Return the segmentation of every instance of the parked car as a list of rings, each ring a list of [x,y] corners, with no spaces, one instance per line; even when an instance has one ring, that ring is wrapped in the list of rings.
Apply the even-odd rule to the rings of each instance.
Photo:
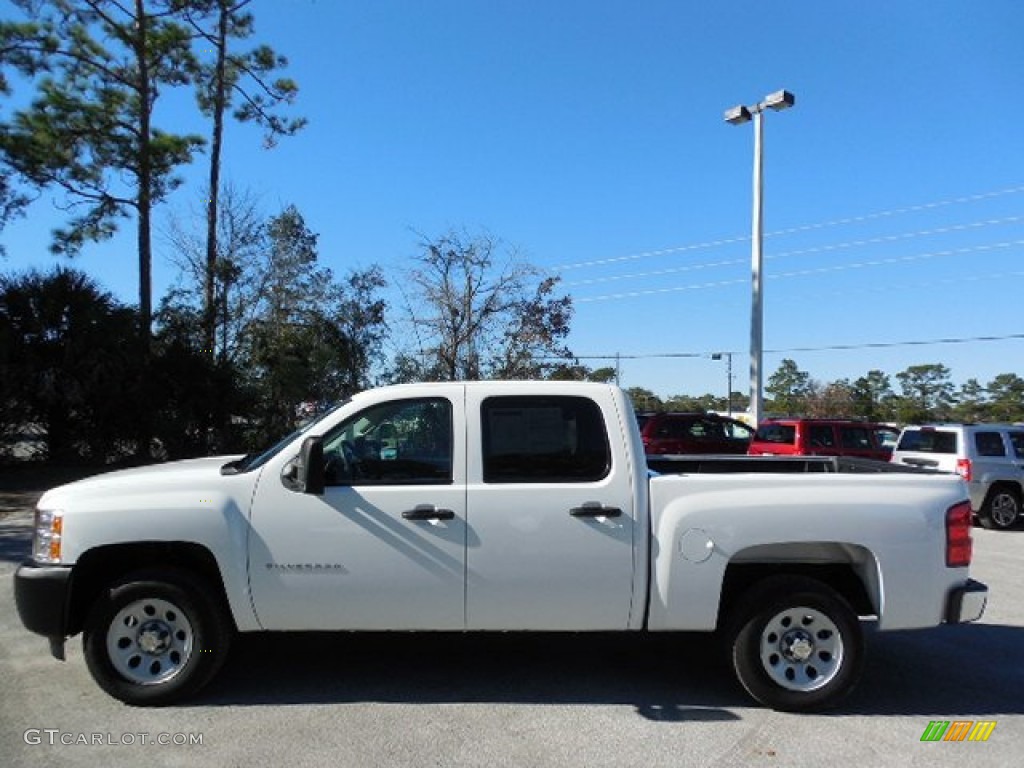
[[[966,481],[973,510],[985,528],[1006,530],[1022,521],[1022,490],[1024,486],[1024,425],[988,424],[944,424],[940,425],[908,426],[902,431],[891,461],[908,465],[957,473]]]
[[[749,455],[802,455],[845,456],[889,461],[900,431],[888,425],[854,420],[829,419],[781,418],[767,420],[760,424],[748,448]]]
[[[711,413],[664,412],[649,416],[643,424],[641,432],[645,453],[649,455],[678,454],[745,454],[754,430],[741,421]]]

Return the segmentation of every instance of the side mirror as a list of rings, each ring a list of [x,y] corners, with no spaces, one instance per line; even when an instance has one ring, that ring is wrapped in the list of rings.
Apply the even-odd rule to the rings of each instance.
[[[322,436],[311,436],[304,439],[301,449],[297,478],[298,490],[303,493],[318,495],[323,495],[325,488],[325,472]]]

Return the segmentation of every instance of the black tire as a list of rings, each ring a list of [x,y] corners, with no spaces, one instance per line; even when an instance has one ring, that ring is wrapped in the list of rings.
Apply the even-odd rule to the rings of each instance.
[[[1021,495],[1017,489],[1008,485],[996,485],[991,488],[978,515],[979,521],[984,528],[992,530],[1008,530],[1016,526],[1021,521]]]
[[[84,654],[90,673],[101,688],[112,696],[128,704],[140,706],[159,706],[169,704],[194,694],[211,680],[226,659],[233,631],[225,609],[204,584],[184,572],[166,570],[131,574],[105,590],[90,612],[83,633]]]
[[[795,576],[780,576],[766,579],[743,596],[732,613],[729,632],[733,668],[740,683],[755,700],[773,709],[794,712],[825,709],[832,706],[853,689],[861,674],[864,656],[864,636],[858,617],[845,599],[825,584],[814,579]]]

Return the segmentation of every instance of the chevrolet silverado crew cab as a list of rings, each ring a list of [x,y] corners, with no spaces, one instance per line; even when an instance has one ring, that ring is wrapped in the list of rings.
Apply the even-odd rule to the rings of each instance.
[[[971,513],[962,480],[956,475],[747,473],[650,475],[628,396],[612,385],[563,382],[473,382],[405,385],[362,392],[272,448],[255,455],[199,459],[110,473],[50,490],[38,502],[32,557],[15,572],[16,604],[25,627],[50,639],[52,653],[61,659],[66,638],[82,632],[85,662],[99,687],[131,705],[166,704],[197,692],[221,667],[235,633],[293,630],[721,632],[738,680],[757,701],[782,710],[811,710],[831,705],[856,683],[865,653],[861,619],[874,619],[881,631],[977,620],[984,610],[988,588],[970,579]]]

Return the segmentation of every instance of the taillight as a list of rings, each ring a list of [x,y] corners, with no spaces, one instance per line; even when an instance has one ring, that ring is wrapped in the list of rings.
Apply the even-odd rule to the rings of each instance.
[[[961,476],[963,480],[970,482],[972,478],[972,464],[970,459],[958,459],[956,466],[956,473]]]
[[[972,548],[973,544],[971,535],[972,511],[969,501],[963,501],[949,508],[946,514],[946,567],[964,567],[969,566],[972,558]]]

